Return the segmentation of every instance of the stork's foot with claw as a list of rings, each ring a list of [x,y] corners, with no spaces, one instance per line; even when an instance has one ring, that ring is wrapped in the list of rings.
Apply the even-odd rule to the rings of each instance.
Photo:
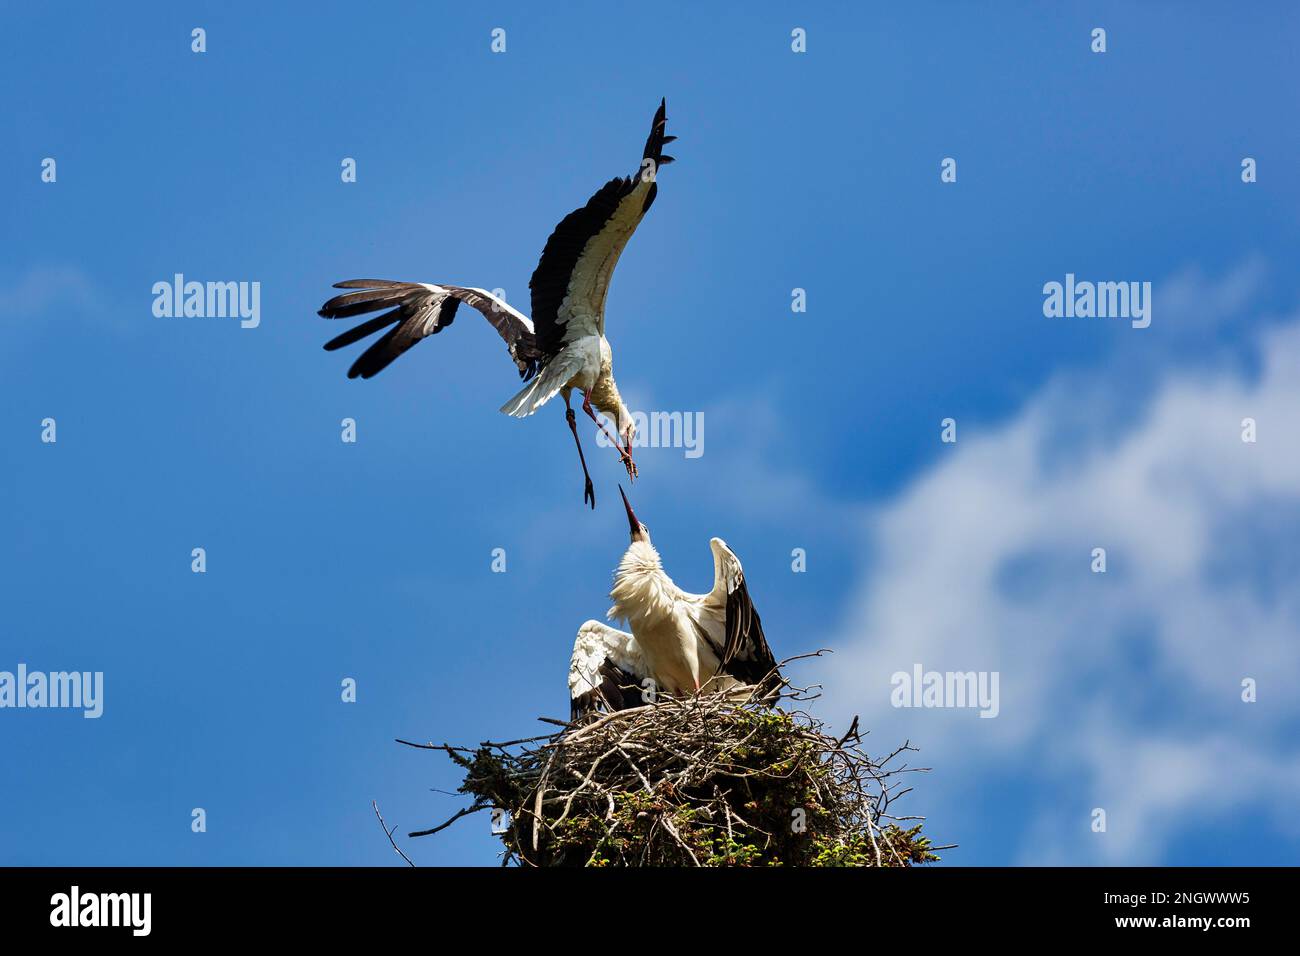
[[[566,421],[572,433],[579,456],[585,482],[584,493],[584,504],[589,504],[591,508],[595,509],[595,499],[594,486],[587,468],[584,455],[576,427],[576,416],[571,407],[567,407],[568,400],[566,395]]]
[[[627,471],[630,480],[636,479],[638,472],[637,467],[631,456],[631,450],[630,441],[626,449],[596,416],[592,407],[589,393],[584,390],[582,407],[584,412],[589,417],[619,454],[621,462]]]

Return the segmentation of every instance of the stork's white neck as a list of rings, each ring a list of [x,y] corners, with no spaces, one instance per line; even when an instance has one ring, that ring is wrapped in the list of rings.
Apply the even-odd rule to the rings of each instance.
[[[651,624],[669,617],[673,612],[677,588],[669,576],[663,571],[660,556],[648,541],[635,541],[627,549],[615,573],[615,583],[609,595],[614,602],[608,613],[610,619],[626,621],[633,625]]]

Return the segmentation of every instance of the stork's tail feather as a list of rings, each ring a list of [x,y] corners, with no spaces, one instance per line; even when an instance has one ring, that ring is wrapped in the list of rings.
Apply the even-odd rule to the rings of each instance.
[[[500,411],[508,415],[521,418],[529,416],[556,395],[583,368],[583,357],[579,350],[565,349],[547,363],[538,375],[501,407]]]
[[[500,408],[501,412],[513,417],[522,418],[529,416],[557,394],[561,386],[553,383],[542,375],[533,379]]]
[[[536,400],[541,380],[540,378],[534,378],[500,408],[501,412],[510,416],[522,418],[532,414],[541,403]]]

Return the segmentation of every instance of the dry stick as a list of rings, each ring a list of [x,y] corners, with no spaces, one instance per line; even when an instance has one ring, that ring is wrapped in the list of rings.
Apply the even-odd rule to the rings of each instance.
[[[850,739],[859,740],[860,736],[858,732],[859,720],[859,716],[855,715],[847,732],[837,743],[837,747],[842,747]]]
[[[618,751],[637,775],[640,779],[646,791],[652,794],[655,792],[652,785],[638,766],[620,745]]]
[[[476,803],[475,805],[461,810],[444,823],[436,827],[421,831],[416,831],[408,833],[408,837],[415,838],[434,834],[444,829],[461,818],[488,808],[489,805],[484,803]]]
[[[867,831],[875,853],[877,866],[883,866],[883,861],[875,835],[875,826],[868,817],[867,824]]]
[[[734,839],[729,802],[726,798],[730,791],[726,794],[722,794],[717,784],[715,784],[715,794],[722,803],[724,809],[725,815],[728,839],[728,850],[734,845]]]
[[[532,839],[532,846],[534,854],[539,851],[539,824],[542,819],[542,805],[547,781],[551,764],[560,752],[557,748],[551,754],[542,772],[537,788],[533,812]]]
[[[447,744],[439,745],[435,745],[430,742],[422,744],[416,743],[398,738],[394,738],[396,742],[417,749],[442,750],[449,753],[454,752],[473,753],[472,748],[451,746]]]
[[[577,739],[587,736],[596,730],[613,721],[625,719],[652,710],[658,705],[650,704],[613,712],[605,715],[593,722],[583,726],[574,732],[564,736],[562,743],[571,744]],[[560,741],[555,743],[558,747]]]
[[[553,826],[558,826],[567,816],[574,800],[590,783],[599,764],[607,757],[613,754],[617,748],[610,748],[601,755],[591,766],[586,776],[576,790],[571,791],[565,803],[564,810]],[[578,773],[573,770],[574,775]]]
[[[613,826],[606,830],[605,839],[609,839],[618,828],[621,822],[616,820]],[[586,865],[590,865],[595,858],[600,849],[599,843],[593,850],[586,861]]]
[[[672,823],[669,815],[660,815],[659,820],[667,831],[673,836],[676,841],[686,852],[696,867],[702,866],[691,848],[686,844]]]
[[[372,807],[381,826],[384,830],[393,848],[409,866],[414,868],[416,866],[397,845],[393,838],[393,833],[397,829],[396,824],[391,830],[387,827],[378,807],[376,801],[372,800]]]
[[[479,745],[484,748],[489,748],[503,749],[513,746],[541,741],[548,741],[552,739],[552,735],[539,735],[513,740],[500,742],[484,741]]]

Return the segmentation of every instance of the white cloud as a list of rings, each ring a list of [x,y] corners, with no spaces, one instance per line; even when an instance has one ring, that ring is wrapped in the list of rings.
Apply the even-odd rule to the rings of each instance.
[[[103,301],[92,280],[79,268],[66,265],[32,267],[20,276],[14,284],[8,296],[10,313],[25,319],[57,309],[63,310],[90,311]]]
[[[1127,382],[1116,370],[1060,377],[1027,403],[1014,419],[988,430],[964,421],[957,446],[868,519],[869,557],[825,672],[826,704],[841,718],[858,712],[882,747],[907,736],[937,773],[919,784],[907,812],[936,814],[944,819],[943,842],[963,842],[961,831],[992,825],[984,793],[996,793],[998,819],[1022,821],[1014,859],[1047,863],[1159,863],[1171,841],[1191,826],[1218,826],[1232,813],[1265,811],[1284,827],[1300,792],[1300,744],[1292,736],[1300,706],[1300,320],[1256,330],[1258,362],[1254,375],[1229,366],[1164,371],[1138,407],[1123,411]],[[989,721],[971,711],[895,709],[889,703],[890,676],[917,663],[938,671],[1000,670],[1001,715]],[[1251,266],[1196,298],[1198,321],[1208,321],[1206,309],[1238,308],[1247,297]],[[1107,809],[1109,833],[1089,832],[1091,808]],[[1243,677],[1259,681],[1259,703],[1240,702]],[[1092,548],[1107,549],[1108,573],[1090,572]],[[1241,441],[1241,420],[1258,421],[1258,443]],[[1044,810],[1042,788],[1060,797]],[[1215,842],[1205,841],[1206,862],[1214,862]],[[1189,310],[1187,297],[1166,301]]]
[[[74,265],[58,264],[30,266],[6,284],[6,314],[11,358],[43,335],[66,334],[72,323],[84,323],[119,335],[133,332],[131,323],[122,317],[119,307],[85,271]],[[150,298],[142,297],[146,316]]]

